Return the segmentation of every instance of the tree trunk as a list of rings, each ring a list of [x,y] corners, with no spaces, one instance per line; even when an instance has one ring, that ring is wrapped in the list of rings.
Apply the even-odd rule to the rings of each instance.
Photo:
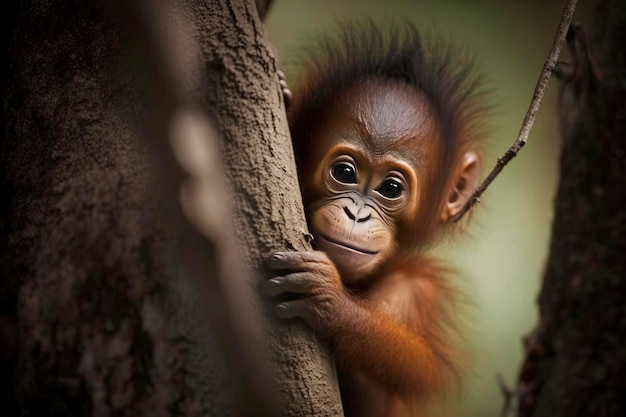
[[[160,192],[170,168],[157,157],[145,129],[151,79],[138,55],[137,39],[97,1],[60,1],[21,0],[9,55],[9,71],[2,98],[0,247],[2,259],[0,285],[0,408],[0,415],[152,415],[235,415],[242,410],[232,363],[245,352],[228,352],[227,337],[208,324],[227,320],[228,313],[207,304],[193,270],[186,264],[184,219],[173,195]],[[232,198],[234,223],[244,262],[255,271],[248,279],[250,286],[265,278],[260,261],[273,251],[286,248],[304,249],[306,230],[274,61],[265,43],[263,31],[252,2],[188,1],[184,4],[196,24],[207,80],[196,80],[224,134],[224,160],[236,195]],[[321,352],[313,335],[297,323],[278,326],[261,315],[253,318],[260,327],[268,329],[265,340],[272,351],[286,415],[327,416],[342,412],[327,353]],[[199,245],[192,250],[210,260],[215,257],[214,248]],[[152,130],[167,130],[169,120],[149,119]],[[249,314],[248,305],[257,302],[242,295],[235,306]],[[203,315],[209,310],[214,316],[208,320]]]
[[[228,177],[235,192],[233,203],[236,233],[244,249],[245,262],[254,268],[255,287],[272,276],[262,263],[272,252],[288,249],[299,250],[310,249],[291,143],[276,70],[276,59],[268,46],[263,27],[256,12],[253,1],[192,1],[190,9],[196,19],[203,59],[207,64],[207,79],[203,96],[217,120],[224,138],[223,156]],[[311,331],[298,323],[278,324],[270,320],[267,327],[267,340],[276,368],[276,375],[281,385],[283,412],[289,416],[335,416],[343,414],[335,375],[328,352],[322,350]]]
[[[527,356],[520,375],[520,416],[547,417],[626,416],[626,290],[626,212],[623,201],[626,196],[626,78],[626,3],[622,0],[596,1],[593,30],[589,48],[591,59],[589,68],[585,68],[585,55],[580,53],[582,71],[572,81],[573,102],[562,113],[564,137],[559,188],[557,194],[550,252],[539,301],[540,309],[540,322],[526,344]]]

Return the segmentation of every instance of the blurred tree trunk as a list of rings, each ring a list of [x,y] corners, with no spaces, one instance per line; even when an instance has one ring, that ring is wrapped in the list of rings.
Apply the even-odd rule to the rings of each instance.
[[[235,364],[247,353],[229,351],[228,336],[219,325],[228,322],[228,312],[207,303],[224,295],[204,293],[205,285],[186,262],[188,249],[204,259],[206,279],[217,280],[213,259],[219,255],[219,242],[199,242],[191,249],[185,244],[185,221],[178,204],[172,169],[155,154],[148,132],[166,135],[170,119],[156,117],[148,105],[155,83],[145,64],[138,39],[98,1],[64,1],[22,0],[16,8],[15,30],[2,36],[12,38],[2,95],[0,174],[0,415],[47,416],[88,415],[212,416],[255,415],[254,406],[262,403],[263,391],[242,399],[251,402],[243,406]],[[180,1],[198,30],[203,78],[188,80],[203,94],[224,136],[224,161],[235,197],[218,195],[214,198],[232,202],[235,228],[243,259],[253,272],[247,279],[248,286],[263,278],[262,259],[277,249],[305,248],[305,226],[274,58],[266,46],[262,27],[251,1]],[[313,335],[297,323],[278,326],[262,314],[252,319],[266,331],[263,342],[269,346],[285,415],[324,416],[342,413],[328,355],[320,350]],[[255,293],[250,290],[234,300],[236,309],[247,313]]]
[[[555,203],[555,214],[550,251],[539,301],[541,321],[526,343],[527,356],[520,374],[520,416],[547,417],[569,416],[602,417],[626,415],[626,212],[624,204],[626,197],[626,36],[626,3],[622,0],[598,0],[596,4],[589,48],[591,61],[579,50],[579,73],[564,87],[573,100],[565,105],[561,114],[564,140],[561,161],[560,183]]]

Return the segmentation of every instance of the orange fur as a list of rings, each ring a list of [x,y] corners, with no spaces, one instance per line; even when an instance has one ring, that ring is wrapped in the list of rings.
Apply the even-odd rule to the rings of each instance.
[[[350,327],[342,326],[342,333],[336,335],[334,347],[342,381],[343,398],[347,416],[393,416],[412,415],[419,410],[423,413],[429,398],[443,395],[457,385],[458,376],[466,354],[453,345],[458,337],[458,329],[451,316],[454,309],[456,295],[446,279],[446,270],[429,259],[421,259],[387,270],[369,289],[353,295],[359,300],[360,311],[347,313],[359,315],[358,319],[349,321],[360,325]]]

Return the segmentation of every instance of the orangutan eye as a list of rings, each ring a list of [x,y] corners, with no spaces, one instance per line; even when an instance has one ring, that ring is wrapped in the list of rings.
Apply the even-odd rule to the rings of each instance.
[[[342,161],[334,164],[331,169],[331,174],[334,179],[339,182],[345,184],[357,184],[357,179],[356,170],[354,166],[350,163]]]
[[[377,190],[383,197],[390,199],[395,199],[399,197],[402,193],[404,189],[402,182],[396,178],[386,178]]]

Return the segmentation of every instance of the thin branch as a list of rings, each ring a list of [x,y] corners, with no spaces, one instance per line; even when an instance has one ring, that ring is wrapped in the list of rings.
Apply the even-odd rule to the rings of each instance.
[[[529,107],[517,137],[511,146],[502,156],[497,159],[496,165],[474,192],[460,211],[452,219],[453,222],[457,222],[475,205],[480,201],[480,197],[491,183],[508,163],[512,159],[517,155],[520,150],[526,143],[531,130],[550,78],[557,64],[561,49],[567,34],[576,6],[577,0],[568,0],[562,15],[560,23],[551,49],[547,60],[544,65],[538,81]]]
[[[503,407],[501,412],[500,417],[506,417],[512,414],[513,408],[513,400],[518,397],[517,391],[508,387],[506,383],[502,374],[497,374],[497,382],[503,397],[504,401]]]

